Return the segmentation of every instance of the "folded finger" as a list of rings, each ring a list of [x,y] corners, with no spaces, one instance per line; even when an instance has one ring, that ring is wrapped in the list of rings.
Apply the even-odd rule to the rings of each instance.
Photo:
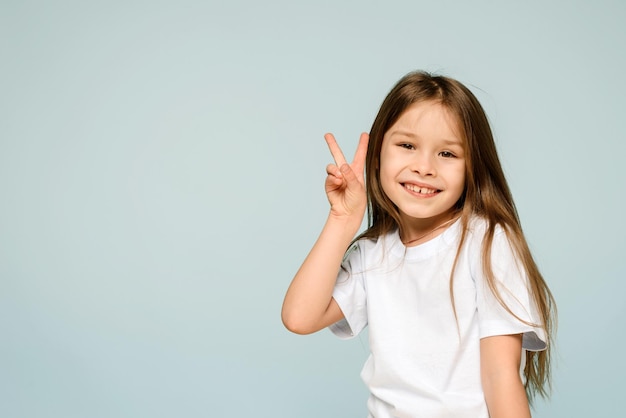
[[[334,164],[328,164],[326,168],[326,171],[329,176],[342,177],[342,175],[340,169]]]

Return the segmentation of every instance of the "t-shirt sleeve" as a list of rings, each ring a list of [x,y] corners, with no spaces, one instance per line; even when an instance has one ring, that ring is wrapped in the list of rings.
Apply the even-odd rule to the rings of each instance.
[[[367,301],[362,266],[362,250],[357,242],[347,251],[338,274],[337,279],[333,293],[333,297],[339,306],[344,315],[343,319],[328,327],[334,334],[340,338],[345,339],[351,338],[357,335],[364,329],[367,324]]]
[[[491,260],[498,290],[502,299],[515,316],[508,312],[496,298],[486,282],[482,268],[475,274],[476,282],[478,315],[480,332],[480,338],[500,335],[523,334],[522,345],[524,349],[532,351],[540,351],[546,349],[546,336],[534,301],[529,286],[528,276],[515,256],[509,241],[503,229],[497,228],[493,238]]]

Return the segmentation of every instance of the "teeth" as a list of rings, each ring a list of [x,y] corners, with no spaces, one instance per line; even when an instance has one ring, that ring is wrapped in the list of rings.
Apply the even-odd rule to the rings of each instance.
[[[410,190],[417,193],[424,194],[431,194],[436,192],[437,190],[436,189],[432,189],[419,187],[415,185],[409,184],[405,184],[405,187]]]

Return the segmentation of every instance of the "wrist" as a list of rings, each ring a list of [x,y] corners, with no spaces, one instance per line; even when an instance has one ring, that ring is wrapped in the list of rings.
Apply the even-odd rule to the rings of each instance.
[[[336,215],[331,212],[328,217],[326,223],[328,228],[337,231],[342,235],[346,237],[350,240],[354,237],[360,228],[363,220],[363,216],[347,215]]]

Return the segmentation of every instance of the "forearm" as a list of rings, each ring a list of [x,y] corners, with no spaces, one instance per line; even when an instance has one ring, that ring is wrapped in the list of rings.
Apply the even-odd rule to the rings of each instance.
[[[338,219],[330,215],[319,237],[289,286],[284,301],[282,311],[282,320],[286,327],[293,332],[304,334],[312,333],[327,326],[336,320],[340,319],[340,312],[336,309],[329,311],[334,287],[343,256],[350,242],[360,227],[361,220],[356,217],[345,219]]]
[[[493,376],[483,378],[483,387],[490,416],[490,418],[530,418],[531,415],[528,401],[523,384],[517,371],[504,371]]]
[[[528,399],[519,373],[522,351],[522,334],[504,335],[483,338],[480,343],[481,359],[481,379],[486,402],[491,418],[527,418],[531,417]]]

